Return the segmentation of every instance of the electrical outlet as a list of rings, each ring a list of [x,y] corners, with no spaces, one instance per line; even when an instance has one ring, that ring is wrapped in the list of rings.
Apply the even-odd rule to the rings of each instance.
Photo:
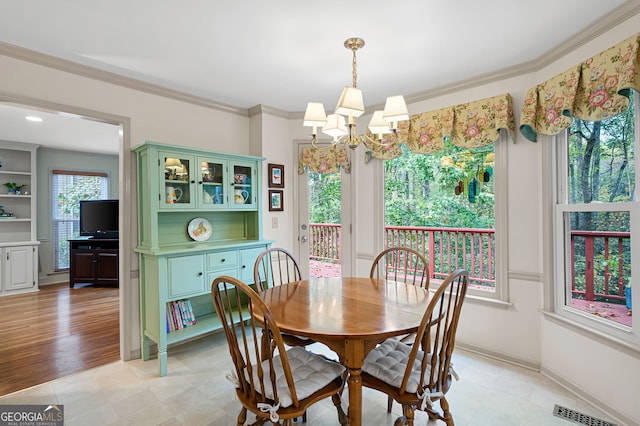
[[[278,218],[276,217],[272,217],[272,227],[273,229],[277,229],[278,227]]]

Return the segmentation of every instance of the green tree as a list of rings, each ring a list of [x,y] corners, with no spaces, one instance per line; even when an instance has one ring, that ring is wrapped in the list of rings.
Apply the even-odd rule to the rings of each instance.
[[[385,224],[392,226],[426,226],[482,228],[493,228],[494,215],[493,156],[493,145],[472,150],[464,149],[446,143],[444,149],[431,155],[413,154],[402,144],[402,156],[385,162]],[[477,189],[472,194],[469,190],[470,183]]]
[[[328,174],[324,174],[308,172],[309,208],[309,219],[310,223],[341,224],[341,178],[340,173]]]

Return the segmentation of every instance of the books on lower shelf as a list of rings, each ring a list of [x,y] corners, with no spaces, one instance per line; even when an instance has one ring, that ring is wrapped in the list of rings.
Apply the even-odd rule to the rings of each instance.
[[[166,317],[167,321],[167,333],[194,325],[196,321],[191,302],[188,298],[183,300],[167,301]]]

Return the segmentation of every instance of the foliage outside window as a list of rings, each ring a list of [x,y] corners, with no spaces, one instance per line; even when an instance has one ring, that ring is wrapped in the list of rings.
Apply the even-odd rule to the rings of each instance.
[[[432,278],[442,279],[458,267],[470,271],[470,285],[476,290],[495,292],[495,251],[494,224],[495,220],[494,161],[494,144],[474,149],[468,149],[457,147],[447,142],[444,149],[430,155],[414,154],[402,145],[403,156],[385,162],[385,212],[386,246],[411,246],[424,254],[428,261]]]
[[[328,174],[317,173],[309,171],[308,176],[309,200],[309,219],[310,223],[332,224],[341,224],[341,172]]]
[[[632,317],[625,289],[631,287],[631,273],[633,261],[631,248],[632,244],[631,223],[638,220],[636,190],[637,181],[635,151],[638,145],[638,137],[635,131],[636,110],[632,96],[630,106],[624,113],[602,121],[594,122],[576,120],[558,141],[558,159],[556,221],[557,265],[558,272],[557,305],[586,318],[595,320],[605,325],[612,324],[626,328],[632,326]]]
[[[56,271],[68,269],[70,264],[68,240],[79,237],[79,201],[84,200],[108,199],[108,193],[109,183],[107,174],[58,170],[53,170],[52,175],[53,188],[52,195],[53,239],[54,267]]]

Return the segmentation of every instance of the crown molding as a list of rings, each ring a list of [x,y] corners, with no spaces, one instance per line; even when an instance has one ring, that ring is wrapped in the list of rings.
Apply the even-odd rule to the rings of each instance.
[[[286,119],[292,119],[291,113],[277,108],[259,104],[249,109],[248,112],[249,117],[251,118],[258,115],[269,115]]]
[[[192,104],[199,106],[224,112],[248,117],[248,110],[212,101],[211,100],[135,79],[111,72],[80,64],[67,60],[6,43],[0,41],[0,54],[9,57],[69,73],[147,93]]]

